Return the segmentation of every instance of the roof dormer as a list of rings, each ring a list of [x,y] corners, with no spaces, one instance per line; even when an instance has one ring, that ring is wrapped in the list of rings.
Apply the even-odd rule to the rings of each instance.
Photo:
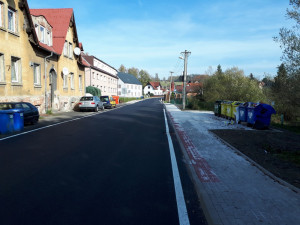
[[[52,27],[48,22],[44,16],[32,16],[33,23],[35,27],[35,31],[38,38],[40,42],[48,46],[53,46],[52,29]]]

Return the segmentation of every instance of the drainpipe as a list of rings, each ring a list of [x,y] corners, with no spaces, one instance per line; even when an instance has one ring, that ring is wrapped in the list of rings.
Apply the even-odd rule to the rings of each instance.
[[[91,66],[90,69],[90,86],[92,86],[91,81],[92,78],[91,73]]]
[[[49,58],[53,56],[53,52],[52,51],[50,55],[45,57],[44,60],[44,70],[45,86],[45,113],[47,113],[48,108],[47,93],[47,82],[46,69],[47,65],[46,63],[48,58]]]

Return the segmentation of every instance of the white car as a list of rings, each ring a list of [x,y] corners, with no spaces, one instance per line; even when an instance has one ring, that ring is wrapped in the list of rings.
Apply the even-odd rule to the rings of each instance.
[[[104,106],[102,101],[101,101],[99,97],[95,96],[82,96],[79,102],[79,110],[81,111],[85,111],[92,110],[98,113],[99,109],[104,110]]]

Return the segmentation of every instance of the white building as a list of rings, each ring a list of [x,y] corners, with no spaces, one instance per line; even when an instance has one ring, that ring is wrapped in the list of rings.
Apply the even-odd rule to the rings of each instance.
[[[150,94],[148,95],[153,94],[155,96],[159,96],[163,95],[163,90],[161,85],[160,82],[148,82],[146,86],[144,88],[144,94]]]
[[[142,85],[141,83],[134,75],[126,73],[119,72],[118,75],[119,79],[118,84],[118,96],[123,97],[140,97],[143,95],[142,92]]]
[[[99,88],[101,91],[101,95],[115,96],[117,95],[118,83],[118,78],[117,74],[118,72],[115,68],[96,58],[96,57],[81,53],[84,61],[90,66],[85,68],[85,82],[86,86],[91,86]]]

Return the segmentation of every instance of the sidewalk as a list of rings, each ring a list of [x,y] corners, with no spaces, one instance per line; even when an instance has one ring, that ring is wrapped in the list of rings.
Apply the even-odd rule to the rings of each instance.
[[[209,131],[211,129],[250,129],[239,124],[229,125],[222,119],[214,116],[213,112],[187,111],[181,111],[176,106],[169,104],[165,104],[166,109],[182,146],[194,181],[196,185],[201,204],[209,223],[214,224],[234,225],[237,224],[243,225],[248,224],[270,224],[274,225],[293,224],[300,224],[300,193],[296,193],[286,186],[280,184],[265,174],[251,162],[226,145]]]

